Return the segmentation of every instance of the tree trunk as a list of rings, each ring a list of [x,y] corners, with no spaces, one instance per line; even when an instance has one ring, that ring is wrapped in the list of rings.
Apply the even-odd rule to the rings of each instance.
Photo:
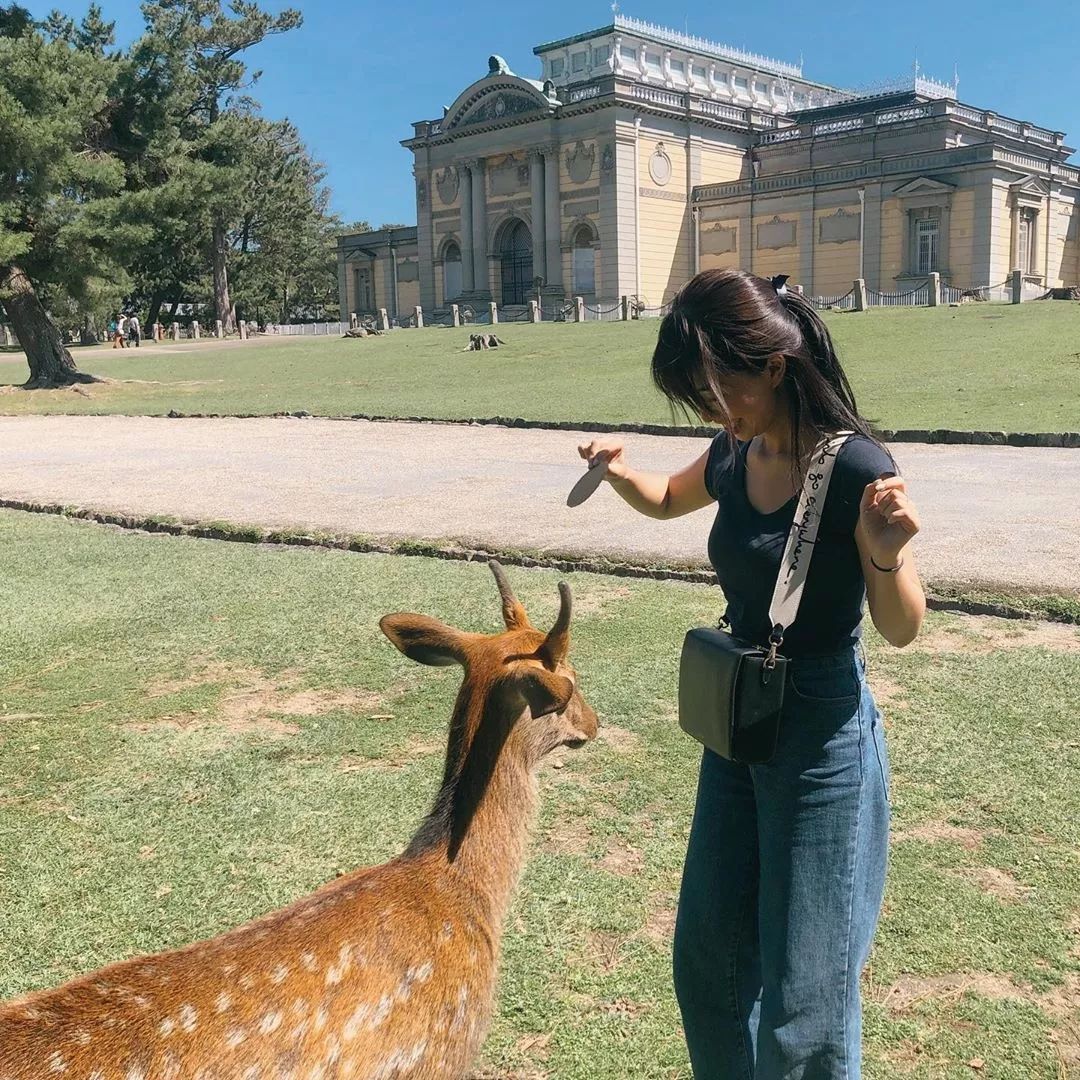
[[[159,321],[161,309],[164,302],[164,297],[161,291],[155,290],[152,294],[147,320],[145,326],[150,329]]]
[[[79,372],[68,349],[64,346],[59,331],[40,302],[32,283],[23,271],[15,265],[0,267],[0,295],[5,309],[29,363],[30,377],[24,388],[52,388],[99,381],[95,376]]]
[[[85,345],[99,344],[101,339],[98,329],[95,326],[91,314],[85,314],[83,324],[80,335],[80,344]]]
[[[213,275],[216,318],[221,321],[226,334],[233,332],[235,326],[232,306],[230,302],[226,259],[227,255],[227,240],[225,228],[220,222],[215,222],[213,229]]]
[[[169,318],[170,323],[175,320],[180,303],[180,299],[176,298],[171,303]]]

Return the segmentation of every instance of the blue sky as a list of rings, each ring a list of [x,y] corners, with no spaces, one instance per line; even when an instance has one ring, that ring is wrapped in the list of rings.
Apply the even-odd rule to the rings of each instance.
[[[536,78],[540,66],[531,49],[537,44],[607,24],[612,14],[608,3],[559,0],[530,4],[469,0],[464,4],[426,0],[292,0],[306,18],[302,28],[250,50],[248,63],[264,72],[254,92],[271,118],[290,117],[327,170],[335,208],[345,219],[412,224],[415,220],[410,154],[399,145],[415,120],[436,118],[467,84],[486,74],[488,55],[498,52],[519,75]],[[915,55],[926,74],[948,81],[959,68],[961,101],[1067,133],[1069,145],[1080,145],[1080,96],[1075,82],[1080,55],[1080,4],[1070,0],[1050,8],[1017,0],[982,0],[978,5],[910,6],[819,0],[813,4],[723,4],[686,0],[679,4],[623,0],[622,13],[784,60],[802,60],[807,78],[836,85],[855,87],[910,72]],[[142,25],[138,0],[99,0],[123,44],[138,34]],[[21,2],[39,17],[55,6],[74,17],[83,14],[86,4]],[[272,11],[288,5],[263,2]]]

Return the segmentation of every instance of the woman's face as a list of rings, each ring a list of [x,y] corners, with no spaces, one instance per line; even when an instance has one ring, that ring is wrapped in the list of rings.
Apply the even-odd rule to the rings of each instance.
[[[768,369],[762,374],[723,375],[718,380],[718,386],[731,420],[725,418],[720,404],[701,376],[694,377],[694,389],[700,403],[699,414],[703,420],[724,425],[738,439],[745,442],[765,431],[775,422],[778,404],[774,373]]]

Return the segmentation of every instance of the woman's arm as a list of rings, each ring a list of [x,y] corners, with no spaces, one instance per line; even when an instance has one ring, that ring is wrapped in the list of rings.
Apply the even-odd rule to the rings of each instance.
[[[917,637],[926,609],[925,596],[908,542],[920,531],[918,514],[906,491],[906,485],[901,477],[892,477],[868,483],[863,493],[855,536],[867,589],[868,604],[874,625],[886,640],[896,647],[904,647]],[[895,572],[887,572],[898,564],[901,568]]]
[[[579,447],[579,454],[591,464],[600,459],[607,462],[606,479],[620,496],[639,513],[655,519],[668,519],[681,516],[702,508],[714,501],[705,486],[705,473],[708,451],[684,469],[672,475],[634,470],[626,464],[621,443],[616,440],[601,439]]]

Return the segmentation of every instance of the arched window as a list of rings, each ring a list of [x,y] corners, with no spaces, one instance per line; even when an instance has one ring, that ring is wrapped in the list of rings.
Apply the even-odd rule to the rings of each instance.
[[[533,256],[531,236],[528,226],[520,219],[507,226],[504,232],[500,249],[501,265],[502,305],[522,305],[527,303],[533,287]]]
[[[572,247],[572,290],[574,295],[595,295],[595,261],[596,251],[594,246],[592,229],[586,225],[582,225],[574,233]]]
[[[462,263],[460,247],[454,242],[449,242],[445,248],[443,258],[444,296],[444,303],[449,303],[457,298],[462,292]]]

